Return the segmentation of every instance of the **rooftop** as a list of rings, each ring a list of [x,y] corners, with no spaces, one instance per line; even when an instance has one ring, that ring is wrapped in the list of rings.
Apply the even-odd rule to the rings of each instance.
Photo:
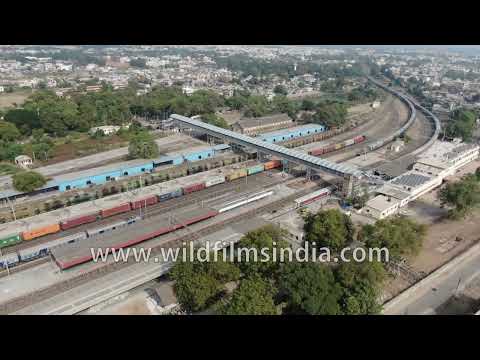
[[[259,137],[263,138],[268,137],[275,136],[279,136],[293,133],[293,132],[313,130],[317,129],[319,130],[323,130],[324,126],[323,125],[315,124],[306,124],[304,125],[292,127],[285,129],[279,130],[261,134]]]
[[[287,114],[281,113],[282,114],[278,114],[267,116],[255,118],[242,118],[238,120],[238,122],[243,128],[247,128],[254,127],[262,125],[268,125],[286,121],[293,121]]]
[[[379,211],[382,212],[396,205],[401,201],[398,199],[381,194],[369,200],[366,204],[366,206],[370,207]]]
[[[414,173],[410,172],[411,173],[406,173],[392,180],[391,183],[395,185],[399,185],[403,186],[412,187],[414,188],[420,186],[425,183],[432,179],[432,178],[418,173]]]

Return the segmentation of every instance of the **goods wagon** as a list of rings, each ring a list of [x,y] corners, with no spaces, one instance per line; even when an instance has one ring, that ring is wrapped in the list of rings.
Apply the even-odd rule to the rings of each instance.
[[[123,239],[119,240],[117,239],[112,241],[118,241],[107,245],[104,250],[118,249],[128,247],[157,237],[177,230],[187,225],[190,225],[207,219],[215,216],[219,213],[216,211],[207,211],[196,215],[189,217],[178,223],[171,225],[159,227],[157,230],[140,235],[128,240]],[[59,268],[63,270],[68,269],[75,266],[92,260],[92,254],[90,250],[90,246],[86,245],[76,249],[67,249],[57,248],[52,254],[55,261]]]
[[[130,203],[126,203],[110,208],[101,210],[101,214],[102,218],[108,217],[111,216],[122,213],[127,212],[131,210],[131,206]]]
[[[250,175],[262,172],[264,171],[264,165],[262,164],[258,164],[260,165],[257,165],[250,167],[247,168],[247,174]]]
[[[59,224],[50,224],[52,225],[48,225],[28,231],[23,231],[21,234],[23,240],[31,240],[38,237],[58,232],[61,230]]]
[[[357,143],[359,143],[364,141],[366,137],[363,135],[359,136],[358,136],[354,138],[355,145]]]
[[[309,152],[310,155],[317,156],[322,155],[324,153],[324,149],[322,148],[318,149],[315,149]]]
[[[134,201],[131,202],[131,206],[132,210],[138,209],[144,207],[156,204],[158,201],[158,200],[157,196],[153,195],[154,196],[149,196],[142,199],[141,199]]]
[[[6,269],[5,268],[14,266],[19,263],[19,258],[17,254],[15,253],[11,253],[0,257],[0,268]]]
[[[214,176],[210,177],[205,181],[205,185],[207,188],[214,185],[220,184],[225,182],[225,176],[221,175],[217,175],[219,176]]]
[[[97,220],[99,216],[98,212],[93,214],[85,215],[69,219],[65,221],[60,222],[60,226],[62,230],[66,230],[75,227],[85,224],[90,223],[97,221]]]
[[[344,147],[343,144],[339,143],[337,144],[335,144],[334,147],[335,150],[338,150]]]
[[[2,248],[16,244],[21,242],[22,240],[21,236],[18,234],[14,235],[12,235],[4,237],[1,239],[0,240],[0,248]]]
[[[183,195],[183,191],[181,187],[177,189],[167,193],[159,194],[158,197],[159,202],[165,201],[172,198],[179,197]]]
[[[282,165],[282,164],[281,160],[272,160],[265,163],[264,164],[264,169],[267,170],[268,170],[281,167]]]
[[[236,170],[226,176],[226,177],[228,181],[232,181],[236,179],[237,179],[248,176],[247,175],[247,171],[245,168],[243,169]]]
[[[355,139],[349,139],[345,141],[344,144],[345,148],[347,146],[353,145],[355,143],[354,140]]]
[[[188,194],[193,192],[202,190],[206,187],[204,182],[200,183],[189,185],[183,187],[183,192],[184,194]]]

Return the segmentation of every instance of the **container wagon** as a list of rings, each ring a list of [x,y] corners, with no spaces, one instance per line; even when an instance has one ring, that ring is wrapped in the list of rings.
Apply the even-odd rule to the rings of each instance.
[[[216,175],[218,176],[213,176],[208,178],[205,182],[205,187],[207,188],[211,186],[217,185],[225,182],[225,176],[223,175]]]
[[[60,226],[62,230],[66,230],[85,224],[94,222],[98,220],[99,216],[99,212],[96,212],[96,213],[80,216],[73,218],[60,222]]]
[[[265,170],[269,170],[282,167],[282,163],[281,160],[272,160],[265,163],[264,164],[264,168]]]
[[[11,253],[0,257],[0,268],[6,269],[8,265],[8,267],[12,267],[18,264],[20,260],[17,253]]]
[[[59,232],[61,229],[59,224],[50,224],[52,225],[48,225],[28,231],[23,231],[21,234],[22,238],[27,241],[30,240],[46,235],[54,233]]]
[[[226,178],[228,181],[232,181],[247,176],[247,171],[244,167],[243,169],[236,170],[226,176]]]
[[[48,255],[52,248],[68,244],[71,244],[77,241],[83,240],[87,238],[86,232],[80,232],[75,234],[70,235],[32,247],[28,248],[18,251],[20,261],[25,262],[30,261],[34,259]]]
[[[133,210],[156,204],[158,201],[158,197],[154,195],[153,196],[149,196],[142,199],[137,200],[130,203],[131,205],[131,209]]]
[[[203,183],[198,183],[190,185],[184,186],[183,189],[183,193],[186,194],[187,194],[205,189],[206,185],[205,186],[205,182],[201,182]]]
[[[257,165],[250,167],[247,168],[247,175],[251,175],[265,171],[264,170],[264,165],[262,164],[258,164],[260,165]]]
[[[0,248],[2,248],[14,245],[18,243],[22,242],[22,238],[21,238],[20,234],[14,234],[16,235],[12,235],[4,237],[1,239],[0,240]]]
[[[131,210],[131,204],[129,203],[123,203],[125,204],[118,205],[114,207],[106,209],[101,210],[101,217],[104,218],[127,212]]]

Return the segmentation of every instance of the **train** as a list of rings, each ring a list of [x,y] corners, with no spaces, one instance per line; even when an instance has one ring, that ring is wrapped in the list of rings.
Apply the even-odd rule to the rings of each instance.
[[[31,247],[7,254],[0,257],[0,268],[6,269],[5,268],[14,266],[18,264],[27,262],[46,256],[55,248],[71,244],[90,238],[97,236],[104,233],[128,226],[142,219],[138,216],[134,216],[124,220],[79,232],[74,234],[69,235]]]
[[[51,212],[20,220],[19,222],[0,225],[0,234],[0,249],[18,244],[24,241],[29,241],[47,235],[71,229],[86,224],[92,223],[116,215],[147,207],[157,203],[205,189],[225,182],[234,180],[264,171],[281,167],[283,163],[279,160],[272,160],[267,162],[239,169],[231,169],[222,174],[210,176],[205,181],[193,182],[187,178],[178,179],[178,186],[165,190],[158,189],[155,184],[142,189],[143,193],[150,189],[151,194],[135,196],[129,200],[125,200],[125,196],[120,195],[97,199],[97,203],[105,204],[101,209],[92,210],[93,206],[89,203],[77,204],[65,209],[56,210]],[[83,214],[60,220],[56,215],[60,211],[79,212]]]
[[[128,226],[142,220],[140,216],[127,218],[127,219],[98,227],[93,228],[41,244],[4,255],[0,259],[0,268],[13,267],[21,263],[24,263],[52,254],[52,251],[59,251],[63,249],[68,253],[69,250],[64,247],[75,244],[81,247],[83,253],[88,247],[81,244],[88,239],[98,241],[94,238],[101,234]],[[274,194],[273,190],[256,193],[240,198],[222,205],[218,210],[212,210],[202,211],[202,214],[191,215],[182,221],[177,221],[176,223],[161,227],[152,232],[138,236],[133,239],[123,242],[116,243],[115,239],[111,247],[117,249],[135,245],[139,243],[177,230],[185,226],[200,222],[249,203],[263,199]],[[60,268],[64,270],[91,260],[88,253],[80,257],[66,255],[63,260],[59,257],[54,260]]]
[[[341,142],[339,143],[333,144],[319,148],[313,149],[308,151],[308,155],[318,156],[335,151],[339,150],[343,148],[364,142],[366,140],[366,136],[364,135],[360,135]]]
[[[329,186],[313,192],[311,193],[296,199],[295,202],[297,208],[303,206],[304,206],[321,199],[332,194],[335,189],[335,187],[333,186]]]

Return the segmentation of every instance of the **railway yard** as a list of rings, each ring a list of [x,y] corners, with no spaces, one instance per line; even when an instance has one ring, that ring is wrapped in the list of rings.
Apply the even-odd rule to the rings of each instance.
[[[117,262],[110,256],[103,262],[93,262],[91,249],[123,248],[152,249],[152,253],[158,255],[162,249],[177,248],[189,242],[199,243],[211,239],[239,240],[243,234],[267,223],[274,223],[299,206],[312,202],[312,194],[321,194],[314,199],[330,197],[335,190],[323,180],[309,181],[284,172],[281,161],[272,158],[267,161],[251,160],[170,180],[59,209],[0,225],[0,238],[12,237],[12,244],[1,248],[0,258],[3,269],[0,273],[0,314],[73,314],[81,312],[138,287],[166,273],[171,265],[169,261],[160,261],[136,262],[130,257],[128,261]],[[429,140],[435,130],[430,120],[418,111],[405,133],[409,139],[399,151],[390,150],[388,143],[373,149],[369,147],[406,125],[413,114],[405,102],[392,95],[387,95],[381,108],[373,112],[365,112],[358,126],[334,137],[294,148],[296,150],[314,155],[314,150],[333,146],[333,150],[317,156],[339,163],[351,164],[363,170],[378,170],[393,173],[410,165],[415,158],[410,154]],[[127,149],[119,149],[37,169],[46,176],[58,176],[80,171],[91,170],[124,157]],[[183,134],[174,134],[157,140],[162,154],[169,156],[209,144]],[[8,179],[3,177],[4,186],[8,187]],[[339,143],[347,144],[342,147],[334,147]],[[38,196],[47,197],[52,195],[47,193]]]

